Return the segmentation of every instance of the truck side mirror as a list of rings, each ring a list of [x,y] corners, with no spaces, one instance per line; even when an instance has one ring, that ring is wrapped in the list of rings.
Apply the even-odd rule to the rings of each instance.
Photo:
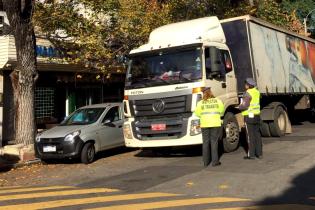
[[[228,57],[225,62],[225,66],[226,70],[227,73],[232,71],[233,70],[232,66],[231,59]]]
[[[222,64],[220,50],[215,47],[210,47],[209,49],[210,53],[211,65],[211,76],[215,77],[220,74],[222,66]]]

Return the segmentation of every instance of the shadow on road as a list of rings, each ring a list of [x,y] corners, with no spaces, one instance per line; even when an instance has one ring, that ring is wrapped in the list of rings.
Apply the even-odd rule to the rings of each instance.
[[[135,149],[123,147],[120,147],[103,151],[102,151],[96,154],[94,162],[95,161],[105,158],[113,156],[118,155],[129,152],[134,151]],[[45,164],[70,164],[81,163],[80,158],[73,158],[71,159],[68,158],[64,159],[51,159],[43,160],[41,161]]]
[[[167,147],[151,148],[147,148],[140,150],[139,151],[135,156],[138,157],[151,157],[149,158],[156,157],[170,158],[175,157],[190,157],[201,156],[202,154],[202,146],[200,145],[196,145],[198,146],[194,146],[174,147]]]
[[[11,170],[14,166],[14,164],[18,163],[19,162],[19,158],[16,156],[6,155],[2,155],[4,156],[0,156],[0,173],[2,172],[6,172]]]
[[[296,204],[311,205],[315,206],[315,167],[313,167],[313,168],[293,178],[291,184],[292,186],[282,193],[281,195],[273,197],[268,197],[263,200],[256,203],[257,207],[259,205],[264,205],[285,204]],[[257,208],[257,210],[264,210],[263,206],[262,208]]]

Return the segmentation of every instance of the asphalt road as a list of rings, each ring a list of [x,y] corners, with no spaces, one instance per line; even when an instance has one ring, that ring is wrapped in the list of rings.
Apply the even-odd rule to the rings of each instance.
[[[89,165],[84,165],[74,161],[64,161],[51,164],[38,164],[0,173],[0,204],[0,208],[15,209],[57,208],[62,209],[108,209],[157,209],[161,208],[170,209],[223,209],[227,210],[248,209],[315,209],[315,124],[304,122],[293,126],[293,134],[280,138],[264,138],[264,158],[260,160],[242,160],[245,153],[241,146],[236,152],[222,154],[221,158],[222,166],[213,168],[202,166],[201,147],[180,148],[171,151],[170,155],[152,153],[151,151],[133,150],[122,148],[113,150],[100,154],[97,161]]]

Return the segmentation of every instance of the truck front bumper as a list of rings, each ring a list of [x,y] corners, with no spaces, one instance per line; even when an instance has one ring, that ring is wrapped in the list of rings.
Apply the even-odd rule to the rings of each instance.
[[[135,127],[131,125],[134,124],[130,121],[125,122],[124,127],[124,134],[125,144],[128,148],[129,147],[141,148],[156,147],[181,146],[196,145],[202,144],[202,137],[201,133],[197,135],[190,135],[190,124],[191,120],[189,119],[186,127],[184,128],[186,129],[185,133],[186,134],[179,137],[170,136],[170,137],[164,136],[166,137],[156,137],[158,138],[153,137],[149,138],[141,139],[136,138],[135,135],[138,135],[134,131]]]

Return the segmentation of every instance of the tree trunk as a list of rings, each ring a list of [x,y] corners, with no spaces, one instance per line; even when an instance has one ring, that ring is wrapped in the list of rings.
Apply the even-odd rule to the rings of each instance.
[[[17,64],[14,71],[10,74],[13,88],[13,92],[15,109],[15,133],[14,138],[16,144],[28,145],[33,143],[35,138],[35,125],[34,102],[34,89],[36,80],[38,76],[36,68],[36,63],[35,38],[33,26],[31,21],[34,4],[34,0],[4,0],[4,7],[8,17],[12,31],[14,35],[16,48]]]

